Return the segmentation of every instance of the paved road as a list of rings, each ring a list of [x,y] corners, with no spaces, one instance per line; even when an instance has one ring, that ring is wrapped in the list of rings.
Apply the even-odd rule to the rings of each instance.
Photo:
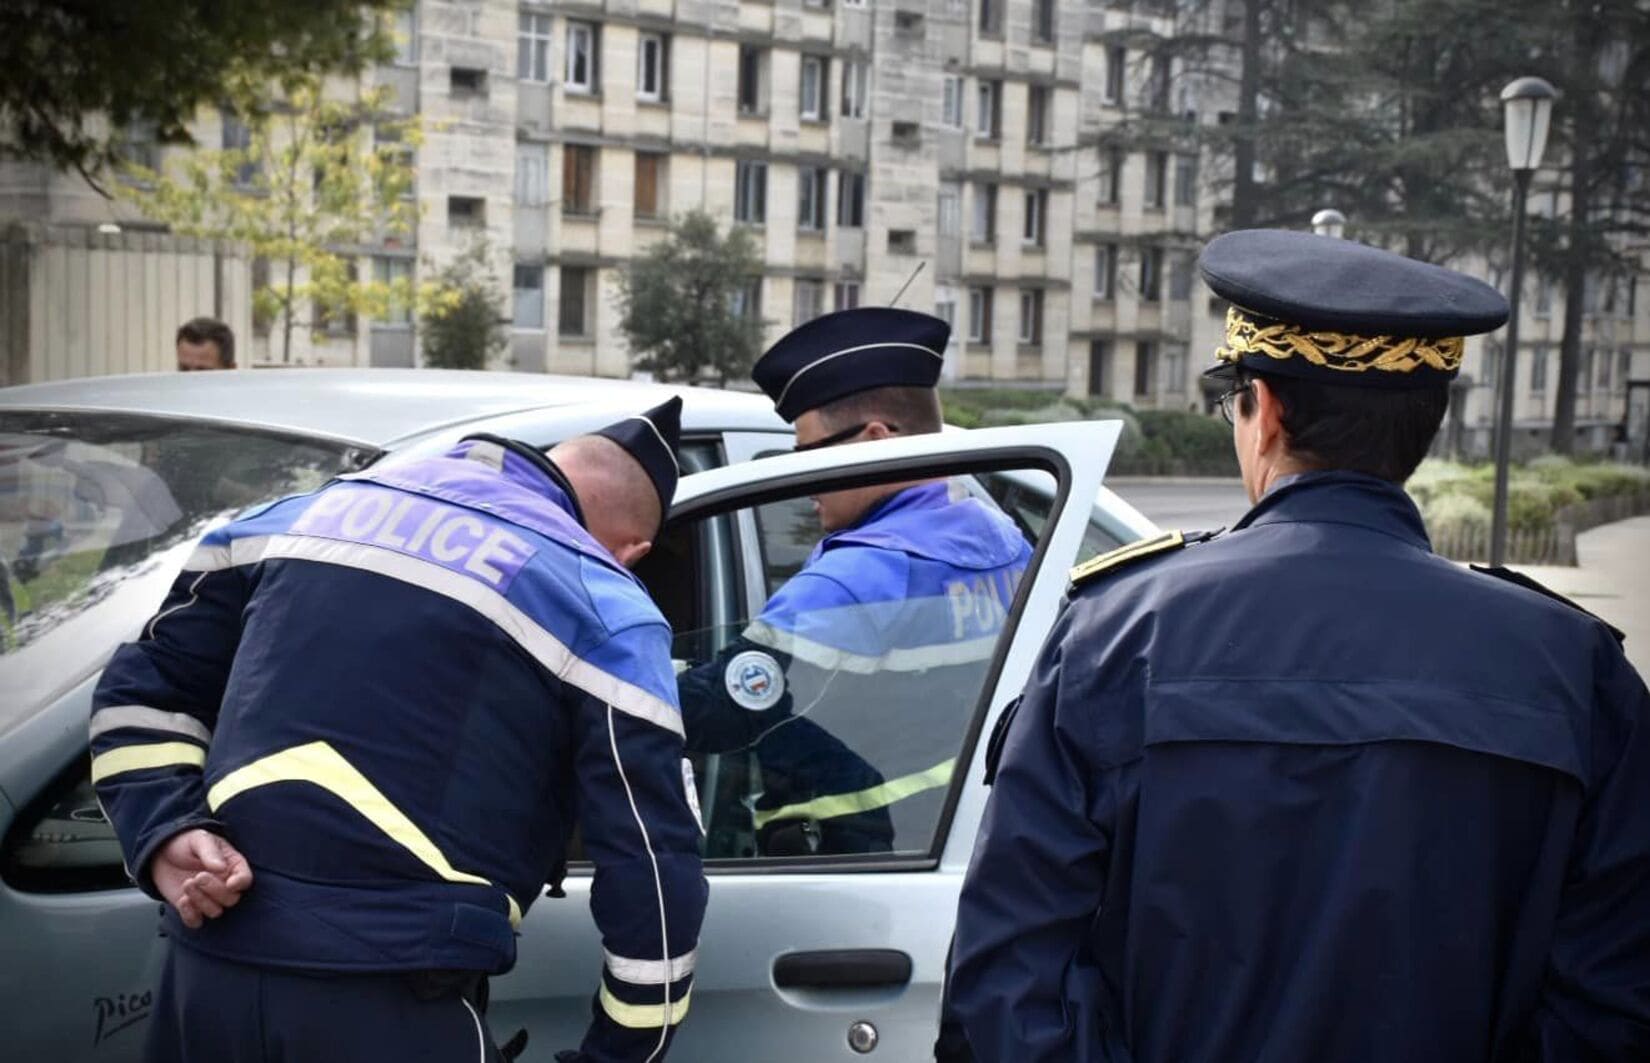
[[[1517,566],[1522,571],[1610,622],[1626,634],[1625,648],[1628,656],[1642,676],[1650,677],[1650,516],[1643,516],[1594,528],[1577,536],[1578,566],[1573,568],[1550,566]]]
[[[1175,480],[1124,477],[1108,479],[1107,485],[1162,528],[1190,531],[1229,527],[1249,509],[1242,483],[1237,480]]]

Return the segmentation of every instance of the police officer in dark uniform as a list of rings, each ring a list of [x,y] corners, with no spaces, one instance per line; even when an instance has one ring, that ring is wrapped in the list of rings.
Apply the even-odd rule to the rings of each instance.
[[[934,760],[932,734],[962,732],[1031,549],[1010,518],[985,502],[955,493],[940,480],[824,492],[813,499],[826,534],[798,573],[779,589],[726,650],[680,677],[689,748],[710,753],[753,749],[760,764],[762,792],[752,809],[760,850],[768,855],[869,853],[927,846],[956,765]],[[941,430],[937,384],[950,329],[940,318],[901,309],[874,307],[827,314],[793,330],[763,355],[752,376],[796,429],[797,451]]]
[[[1070,600],[1001,739],[995,784],[961,898],[952,991],[976,1055],[984,1061],[1238,1061],[1639,1061],[1650,1059],[1650,696],[1605,623],[1510,573],[1460,567],[1433,554],[1417,510],[1402,488],[1438,430],[1466,336],[1503,323],[1506,302],[1480,281],[1345,240],[1271,230],[1220,236],[1201,257],[1208,285],[1232,304],[1218,369],[1252,510],[1225,536],[1167,534],[1078,567]]]
[[[483,1025],[484,979],[515,964],[515,928],[548,881],[559,886],[575,818],[596,871],[590,902],[606,948],[588,1035],[573,1061],[660,1060],[687,1009],[706,891],[665,620],[628,569],[648,552],[676,486],[680,398],[545,453],[515,440],[473,435],[441,457],[377,466],[254,511],[205,537],[139,641],[120,648],[101,677],[91,719],[92,777],[139,886],[163,902],[170,949],[150,1028],[150,1061],[467,1061],[499,1058]]]

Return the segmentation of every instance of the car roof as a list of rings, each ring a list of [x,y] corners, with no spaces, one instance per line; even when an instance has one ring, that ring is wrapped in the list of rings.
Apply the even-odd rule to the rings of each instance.
[[[163,373],[85,378],[0,389],[0,411],[47,410],[124,412],[199,419],[334,438],[381,448],[456,426],[511,414],[562,408],[584,420],[593,409],[611,408],[617,416],[654,406],[674,394],[684,398],[683,431],[788,431],[765,398],[756,394],[637,381],[508,372],[419,369],[337,369],[289,368],[185,373]]]

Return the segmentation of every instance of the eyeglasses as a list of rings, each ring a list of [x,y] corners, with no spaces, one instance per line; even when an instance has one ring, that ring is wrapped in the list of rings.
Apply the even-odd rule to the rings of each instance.
[[[873,422],[860,423],[809,443],[797,445],[792,448],[793,453],[806,452],[844,443],[850,441],[875,423],[883,423],[890,433],[897,434],[899,430],[898,426],[887,422]]]
[[[1228,390],[1221,395],[1219,402],[1222,415],[1228,425],[1234,424],[1234,402],[1237,396],[1251,389],[1251,383],[1244,383]]]

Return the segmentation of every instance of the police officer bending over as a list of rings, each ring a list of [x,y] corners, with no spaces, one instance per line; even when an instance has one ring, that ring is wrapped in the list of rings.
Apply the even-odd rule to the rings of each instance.
[[[1508,313],[1500,295],[1474,279],[1344,240],[1269,230],[1223,235],[1206,247],[1201,266],[1211,289],[1232,303],[1217,376],[1227,381],[1237,455],[1253,507],[1229,535],[1190,546],[1177,532],[1078,567],[1070,604],[1051,634],[1011,724],[961,900],[951,992],[976,1055],[986,1061],[1238,1061],[1639,1061],[1650,1059],[1650,697],[1606,624],[1505,572],[1474,571],[1434,556],[1417,510],[1401,487],[1437,433],[1466,335],[1498,328]]]
[[[959,742],[1031,548],[1008,517],[977,499],[954,495],[943,480],[870,486],[820,494],[813,500],[825,534],[800,571],[778,590],[727,651],[681,676],[681,693],[690,749],[713,752],[754,749],[763,787],[752,812],[761,852],[770,855],[869,853],[927,846],[955,765],[934,760],[932,735],[954,733]],[[816,318],[782,338],[755,365],[752,376],[796,429],[797,451],[941,430],[937,384],[950,327],[933,316],[891,308],[861,308]],[[958,608],[979,595],[981,608]]]
[[[370,469],[255,511],[206,536],[139,642],[122,647],[103,674],[91,717],[92,776],[139,886],[166,903],[164,927],[172,942],[149,1035],[150,1061],[472,1060],[498,1057],[477,1008],[483,978],[515,963],[515,928],[547,880],[559,883],[575,816],[597,871],[590,901],[607,953],[580,1061],[658,1060],[686,1012],[705,895],[665,620],[627,569],[647,553],[675,488],[679,398],[659,408],[544,452],[516,441],[473,435],[439,458]]]

